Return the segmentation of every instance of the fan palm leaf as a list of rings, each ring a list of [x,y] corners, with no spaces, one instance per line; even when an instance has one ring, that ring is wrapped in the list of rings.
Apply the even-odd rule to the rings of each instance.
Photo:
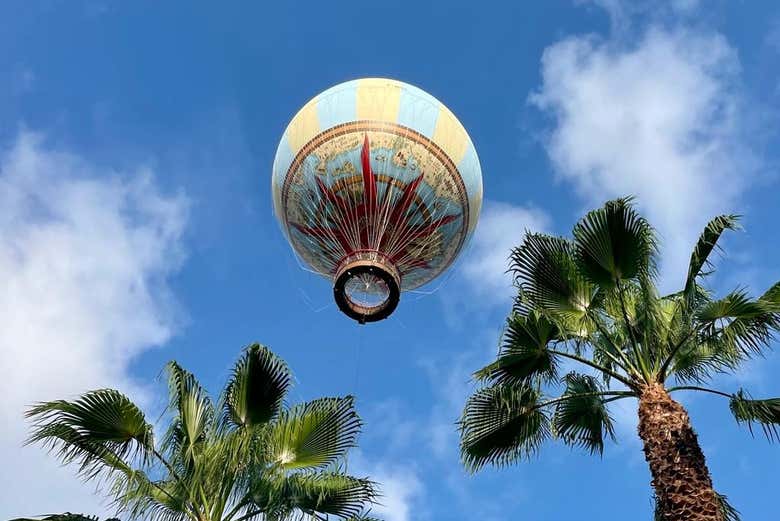
[[[577,319],[583,317],[597,295],[594,288],[578,272],[574,259],[574,251],[572,243],[566,239],[535,233],[526,235],[522,244],[511,253],[512,265],[510,270],[514,275],[530,305],[535,308],[550,310],[560,315]]]
[[[498,383],[518,383],[531,378],[537,378],[548,382],[557,379],[557,361],[555,357],[547,348],[548,344],[559,338],[559,330],[557,326],[543,315],[535,312],[525,316],[514,313],[508,318],[503,345],[496,361],[475,373],[475,377],[480,380],[488,380]]]
[[[752,399],[745,391],[741,389],[731,397],[730,404],[730,408],[734,416],[739,423],[745,423],[752,432],[752,427],[754,423],[758,423],[762,428],[767,437],[771,439],[778,439],[780,424],[780,398],[766,399],[760,400]]]
[[[143,414],[125,395],[110,389],[90,391],[75,401],[60,400],[40,403],[28,410],[25,416],[33,420],[33,428],[26,444],[40,442],[55,452],[64,463],[78,462],[80,472],[87,478],[93,477],[102,470],[127,470],[132,460],[136,458],[146,461],[154,447],[152,426],[147,423]]]
[[[361,427],[361,422],[354,408],[354,399],[350,396],[342,398],[323,398],[299,405],[281,414],[278,420],[273,424],[270,436],[270,459],[284,469],[319,468],[329,465],[344,455],[348,449],[355,445],[356,437]]]
[[[648,275],[653,271],[656,242],[653,230],[649,223],[636,212],[629,199],[619,199],[605,203],[604,207],[591,211],[575,225],[573,232],[577,264],[583,274],[589,281],[603,289],[610,289],[620,281],[635,279],[642,275]]]
[[[377,487],[375,483],[367,479],[357,478],[337,473],[306,474],[293,474],[285,479],[285,496],[291,498],[289,507],[308,513],[330,514],[345,517],[354,517],[360,515],[364,508],[365,504],[377,495]]]
[[[163,443],[164,448],[171,453],[172,458],[177,465],[181,465],[186,472],[193,472],[196,457],[205,445],[214,427],[215,411],[210,398],[193,374],[183,368],[177,362],[170,362],[166,367],[170,397],[169,408],[174,415]]]
[[[541,395],[538,390],[527,384],[499,384],[481,389],[472,396],[467,403],[460,421],[461,437],[461,456],[464,463],[470,470],[475,471],[488,463],[499,466],[507,465],[521,458],[532,455],[550,435],[549,418],[540,406]]]
[[[266,347],[258,344],[252,344],[246,348],[243,355],[235,365],[225,390],[223,401],[223,422],[232,424],[236,427],[249,427],[263,424],[273,419],[280,411],[291,382],[291,374],[286,364]]]
[[[601,394],[604,390],[595,378],[574,372],[570,372],[563,378],[566,388],[556,406],[552,422],[553,433],[567,443],[585,448],[592,453],[596,452],[603,453],[604,439],[606,435],[615,440],[613,421]]]

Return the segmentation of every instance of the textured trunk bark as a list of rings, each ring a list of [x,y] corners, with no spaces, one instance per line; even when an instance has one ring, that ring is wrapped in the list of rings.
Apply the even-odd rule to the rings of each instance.
[[[661,519],[668,521],[723,521],[719,503],[713,488],[710,475],[696,435],[691,426],[689,416],[683,407],[673,400],[661,384],[653,384],[644,389],[639,401],[639,435],[644,443],[644,452],[653,478],[651,483],[655,490]]]

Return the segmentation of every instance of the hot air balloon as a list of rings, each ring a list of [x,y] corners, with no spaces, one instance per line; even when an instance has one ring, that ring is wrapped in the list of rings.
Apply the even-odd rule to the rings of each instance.
[[[369,78],[345,82],[328,89],[309,101],[291,120],[279,144],[273,167],[272,189],[275,214],[295,253],[314,271],[332,280],[335,301],[343,313],[363,324],[388,317],[397,307],[401,292],[413,290],[433,280],[452,264],[475,229],[481,207],[482,193],[481,169],[475,147],[460,122],[439,100],[413,86],[396,80]]]

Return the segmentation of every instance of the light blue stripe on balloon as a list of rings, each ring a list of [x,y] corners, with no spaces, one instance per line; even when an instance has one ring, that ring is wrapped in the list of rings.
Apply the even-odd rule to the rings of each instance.
[[[398,123],[404,126],[414,129],[429,138],[433,137],[437,120],[440,112],[440,103],[434,98],[420,89],[404,83],[401,90]]]
[[[469,139],[469,144],[466,152],[463,158],[457,166],[465,186],[468,198],[472,199],[482,193],[482,187],[481,170],[478,157],[473,143]]]
[[[317,99],[317,112],[320,128],[320,132],[340,124],[356,120],[356,93],[358,84],[358,80],[354,80],[336,86],[323,92]]]

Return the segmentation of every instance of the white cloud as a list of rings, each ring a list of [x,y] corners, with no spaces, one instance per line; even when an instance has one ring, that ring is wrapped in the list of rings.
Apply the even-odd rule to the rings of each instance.
[[[502,331],[500,326],[477,331],[473,330],[468,340],[467,349],[444,357],[423,358],[418,363],[425,373],[434,399],[426,421],[418,426],[418,430],[426,435],[431,455],[438,459],[437,466],[457,462],[459,458],[458,450],[459,444],[458,421],[469,396],[478,387],[473,378],[473,372],[495,360],[502,338]],[[460,475],[462,468],[458,463],[448,471]]]
[[[126,374],[130,360],[144,350],[168,341],[177,323],[166,279],[182,260],[181,236],[187,217],[187,199],[161,195],[148,170],[128,175],[98,169],[76,155],[47,148],[37,136],[23,132],[12,147],[0,154],[0,279],[4,288],[0,293],[0,416],[0,458],[6,471],[0,473],[0,519],[65,511],[105,514],[98,496],[93,495],[94,486],[79,483],[72,468],[62,468],[39,447],[21,447],[28,428],[22,418],[23,410],[33,402],[69,397],[88,389],[110,385],[138,395],[139,391]]]
[[[485,201],[478,226],[472,240],[472,244],[461,267],[461,272],[477,296],[482,297],[481,302],[504,304],[515,294],[511,275],[505,272],[509,266],[509,258],[512,249],[520,244],[526,231],[543,232],[549,228],[549,217],[542,211],[532,207],[523,207],[495,201]]]
[[[708,219],[717,214],[733,211],[757,166],[740,119],[739,64],[736,53],[721,35],[696,31],[666,30],[655,27],[649,30],[631,46],[589,36],[564,39],[545,50],[542,60],[543,83],[539,91],[531,96],[531,102],[554,117],[555,125],[547,143],[548,153],[560,177],[571,182],[590,205],[598,205],[608,198],[636,194],[641,208],[659,230],[663,243],[663,283],[676,287],[681,283],[693,243]]]
[[[426,372],[435,397],[435,402],[429,414],[427,425],[422,426],[422,430],[427,436],[430,449],[432,455],[443,461],[449,458],[454,459],[458,457],[458,433],[456,424],[471,389],[471,373],[479,367],[470,354],[462,353],[445,361],[425,360],[420,363]]]
[[[411,467],[397,466],[388,467],[380,465],[373,470],[371,477],[380,483],[383,496],[380,504],[372,507],[372,513],[386,521],[409,521],[419,518],[412,513],[416,510],[413,503],[420,499],[423,490],[423,486],[415,471]]]
[[[393,462],[379,458],[372,458],[369,462],[359,450],[354,450],[350,455],[351,466],[348,470],[351,475],[366,476],[379,484],[381,495],[379,503],[371,507],[371,513],[384,521],[408,521],[420,519],[424,506],[421,501],[423,497],[424,487],[415,465]]]

